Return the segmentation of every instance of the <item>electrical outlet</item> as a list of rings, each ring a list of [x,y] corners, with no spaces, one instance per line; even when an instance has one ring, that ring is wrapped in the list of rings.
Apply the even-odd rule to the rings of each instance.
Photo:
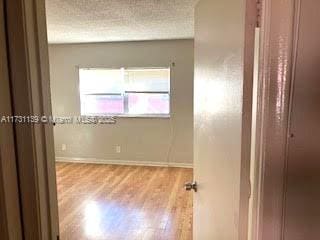
[[[121,146],[116,146],[116,153],[121,153]]]
[[[62,144],[61,147],[62,151],[66,151],[67,147],[67,145],[66,144]]]

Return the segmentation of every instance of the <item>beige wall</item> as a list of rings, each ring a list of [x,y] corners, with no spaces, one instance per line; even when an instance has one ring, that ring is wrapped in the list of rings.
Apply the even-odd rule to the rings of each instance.
[[[55,148],[57,157],[74,158],[92,158],[110,160],[118,160],[140,162],[164,163],[168,160],[172,162],[189,164],[193,162],[193,46],[193,40],[175,40],[171,41],[157,41],[114,43],[80,44],[49,45],[53,116],[80,116],[80,100],[78,86],[78,67],[167,67],[174,61],[176,66],[172,68],[171,77],[171,89],[172,93],[171,102],[172,115],[170,119],[142,118],[119,118],[116,125],[57,125],[55,129]],[[116,146],[121,146],[121,153],[116,153]],[[62,152],[62,144],[67,144],[67,149]]]

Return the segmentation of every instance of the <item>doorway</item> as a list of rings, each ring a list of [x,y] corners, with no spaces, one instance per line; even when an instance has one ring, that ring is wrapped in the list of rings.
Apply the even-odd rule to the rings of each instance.
[[[247,214],[242,209],[246,209],[248,182],[246,182],[246,174],[242,176],[242,162],[241,149],[242,145],[241,122],[244,113],[242,96],[244,81],[242,64],[244,44],[245,18],[246,6],[242,3],[234,4],[230,2],[225,3],[202,0],[198,4],[195,11],[198,16],[196,36],[194,43],[197,57],[196,66],[199,70],[196,75],[197,80],[197,108],[194,113],[197,122],[195,131],[196,137],[197,151],[194,155],[197,160],[198,172],[195,181],[187,185],[187,189],[197,191],[195,209],[198,214],[195,222],[197,226],[193,227],[197,231],[193,234],[194,239],[237,236],[240,230],[243,234],[243,225],[247,225],[239,219],[245,219]],[[51,116],[51,104],[48,98],[50,91],[49,85],[46,43],[38,40],[45,36],[43,23],[44,7],[40,1],[35,1],[26,5],[19,5],[18,10],[29,17],[22,18],[21,22],[27,21],[27,35],[28,41],[21,41],[18,45],[25,46],[31,53],[24,51],[26,56],[28,69],[20,76],[27,83],[35,90],[31,94],[33,98],[25,97],[25,104],[34,107],[27,109],[32,113],[42,115]],[[37,148],[27,148],[37,150],[33,152],[28,152],[33,164],[40,173],[40,180],[36,174],[27,177],[34,181],[35,191],[38,195],[35,202],[30,201],[40,213],[33,216],[39,223],[31,233],[35,235],[34,239],[38,239],[36,235],[51,234],[51,238],[55,238],[59,233],[56,225],[55,206],[57,202],[54,195],[55,189],[55,177],[53,173],[51,164],[55,162],[53,151],[53,142],[51,142],[52,125],[48,124],[37,129],[36,138],[31,140],[30,145],[34,146],[38,143],[45,143]],[[65,58],[60,59],[61,67],[69,68],[70,72],[61,71],[61,75],[57,79],[64,79],[65,75],[70,77],[62,83],[66,86],[71,83],[74,76],[79,79],[79,70],[84,69],[119,69],[123,72],[138,68],[147,68],[157,69],[170,68],[170,76],[174,78],[191,70],[187,67],[183,67],[180,63],[188,59],[183,49],[176,46],[170,50],[170,54],[181,52],[180,57],[161,58],[161,64],[149,66],[149,61],[146,56],[138,66],[128,65],[119,67],[123,61],[114,51],[102,51],[99,47],[102,43],[94,43],[95,50],[91,51],[100,57],[107,53],[109,58],[116,57],[117,63],[112,67],[108,64],[79,64],[70,69]],[[81,168],[88,166],[94,169],[101,160],[105,160],[104,156],[91,157],[87,154],[83,154],[86,150],[86,144],[78,144],[74,147],[70,143],[56,141],[56,149],[65,153],[71,150],[80,154],[76,157],[65,156],[61,155],[59,160],[66,162],[66,158],[69,158],[69,162],[60,164],[57,169],[59,175],[68,169],[76,174],[71,181],[76,181],[79,176],[87,175],[89,171],[80,172]],[[120,159],[118,154],[132,149],[126,149],[120,143],[109,149],[103,141],[93,145],[98,148],[104,147],[112,151],[116,158],[112,159],[112,167],[99,171],[89,174],[94,175],[98,172],[103,176],[112,172],[126,172],[139,168],[131,163],[125,165],[124,159]],[[185,143],[175,154],[170,144],[175,142],[178,136],[173,135],[166,144],[168,151],[161,152],[162,160],[174,156],[174,160],[193,149]],[[171,98],[176,98],[178,91],[182,91],[183,100],[173,112],[174,115],[177,110],[187,111],[185,103],[189,101],[189,97],[187,84],[183,84],[183,88],[173,86]],[[135,45],[139,51],[135,53],[134,57],[144,56],[163,53],[162,48],[156,47],[156,51],[145,51],[149,48],[140,47],[148,41],[143,41],[140,45],[136,42],[130,44]],[[143,91],[139,90],[124,95],[121,105],[128,106],[129,94],[162,94],[163,99],[168,99],[168,91]],[[86,60],[90,60],[91,50],[84,44],[75,44],[69,43],[75,59],[79,59],[79,48],[84,47]],[[61,109],[69,104],[78,104],[78,112],[68,112],[78,116],[81,111],[81,95],[75,101],[64,99]],[[177,166],[186,168],[185,162],[167,161],[165,167],[177,167]],[[85,142],[94,139],[92,133],[86,132],[79,137]],[[62,94],[65,88],[58,88],[57,93],[66,96],[76,90],[80,94],[80,88],[72,87],[70,92]],[[129,47],[117,46],[121,43],[113,43],[111,47],[115,50],[125,50],[132,53]],[[53,122],[56,130],[63,125],[60,121],[69,121],[62,116]],[[142,135],[138,133],[135,137],[135,150],[139,150]],[[183,124],[176,123],[174,129],[182,128],[188,122],[183,118],[178,118]],[[100,212],[95,205],[90,203],[88,213]],[[97,95],[90,93],[89,102],[101,100]],[[11,57],[18,53],[19,49],[12,44]],[[108,123],[125,121],[117,115],[117,119],[108,119]],[[147,146],[153,153],[159,150],[148,142]],[[11,32],[10,40],[18,39],[15,34],[25,31]],[[220,54],[214,54],[208,59],[205,53],[214,53],[218,48]],[[203,134],[201,126],[205,127],[212,134]],[[119,99],[119,97],[104,96],[103,100],[115,99]],[[206,199],[212,199],[217,204],[207,204]],[[14,75],[15,82],[14,86],[18,88],[18,77]],[[78,192],[69,185],[67,192]],[[114,92],[104,92],[104,95],[116,96]],[[60,131],[66,136],[72,138],[73,134],[69,134],[65,131]],[[232,130],[234,136],[227,134],[223,130]],[[215,221],[214,228],[207,227],[211,221]],[[149,160],[153,165],[159,165],[159,161]],[[122,166],[114,165],[118,160],[122,160]],[[59,54],[65,54],[66,48],[61,48]],[[165,136],[165,131],[159,131],[159,137]],[[150,231],[152,237],[157,236],[157,232]],[[21,100],[16,92],[13,99]],[[41,190],[39,194],[36,187],[38,182]],[[164,146],[164,142],[158,142],[159,148]],[[153,203],[157,201],[156,193],[152,199]],[[9,9],[14,12],[14,5],[9,5]],[[176,195],[177,199],[181,200],[181,192]],[[236,71],[227,71],[231,65]],[[72,170],[72,164],[77,164],[77,168]],[[153,166],[143,166],[148,171]],[[75,202],[80,198],[70,196]],[[229,9],[224,16],[222,13],[224,9]],[[125,203],[131,196],[125,195]],[[159,121],[167,121],[167,118],[160,118]],[[14,25],[12,13],[10,23]],[[207,101],[213,104],[201,105]],[[26,213],[26,219],[33,219]],[[182,178],[183,174],[173,173]],[[186,45],[190,40],[182,40]],[[239,201],[243,204],[244,208],[238,205]],[[50,227],[47,229],[40,227],[45,225]],[[31,134],[36,130],[30,127]],[[182,182],[174,181],[178,186]],[[33,23],[37,23],[37,28],[34,28]],[[61,177],[61,182],[68,177]],[[89,159],[93,162],[83,163]],[[45,217],[51,215],[50,221]],[[171,69],[181,69],[176,72]],[[30,89],[28,84],[24,89]],[[105,187],[111,187],[105,182]],[[211,43],[203,46],[204,42]],[[146,122],[145,127],[151,126]],[[20,71],[11,71],[16,74]],[[78,137],[70,140],[79,140]],[[224,48],[219,48],[221,43]],[[51,73],[56,70],[51,68]],[[40,64],[40,70],[36,70]],[[101,133],[98,128],[97,134]],[[136,159],[140,164],[143,162]],[[29,188],[24,185],[25,190]],[[41,104],[38,106],[38,99]],[[13,58],[13,63],[17,58]],[[111,128],[111,124],[106,126]],[[153,131],[146,134],[155,133]],[[89,124],[85,127],[90,128]],[[179,214],[183,215],[179,210]]]
[[[194,65],[193,16],[194,1],[179,1],[169,4],[164,1],[154,1],[144,4],[133,1],[114,1],[88,2],[81,4],[77,1],[49,1],[46,6],[49,49],[50,81],[52,112],[55,121],[54,132],[59,218],[60,239],[188,239],[192,239],[192,231],[193,205],[192,192],[185,191],[183,184],[193,180],[193,73]]]

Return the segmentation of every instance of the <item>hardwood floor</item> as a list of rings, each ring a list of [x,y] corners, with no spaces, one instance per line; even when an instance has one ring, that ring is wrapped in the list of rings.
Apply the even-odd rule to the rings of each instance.
[[[84,239],[97,240],[192,240],[192,192],[186,192],[183,187],[184,183],[193,179],[192,169],[110,165],[58,163],[56,166],[57,174],[58,196],[61,240],[80,240]]]

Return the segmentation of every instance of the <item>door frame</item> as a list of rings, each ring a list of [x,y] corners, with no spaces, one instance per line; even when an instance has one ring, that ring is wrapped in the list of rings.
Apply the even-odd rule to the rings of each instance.
[[[249,218],[249,202],[251,194],[250,172],[251,156],[251,146],[252,124],[252,114],[253,92],[254,67],[255,55],[255,33],[258,21],[259,21],[259,12],[257,6],[257,0],[246,0],[245,29],[244,62],[243,92],[242,123],[241,148],[241,157],[240,190],[239,220],[239,225],[238,229],[239,233],[239,240],[248,240]]]
[[[12,123],[1,123],[0,126],[0,236],[6,239],[22,239],[22,227],[21,222],[18,180],[14,136],[14,129]],[[12,115],[12,106],[10,88],[8,58],[7,54],[6,31],[5,20],[4,1],[0,0],[0,80],[0,117]]]
[[[283,240],[285,199],[286,183],[287,159],[287,150],[288,138],[290,138],[289,126],[294,65],[296,56],[296,46],[300,0],[281,1],[277,0],[262,0],[260,40],[259,74],[257,108],[256,155],[255,181],[253,184],[253,207],[252,231],[250,234],[253,240]]]
[[[278,240],[282,239],[286,160],[292,69],[294,59],[293,48],[295,36],[295,18],[299,0],[284,1],[274,0],[267,1],[263,0],[262,17],[260,62],[257,126],[257,160],[258,180],[254,185],[254,194],[258,203],[254,220],[254,239],[261,240],[273,239]],[[6,7],[8,42],[10,65],[10,77],[14,110],[13,115],[51,115],[51,110],[48,55],[44,0],[25,1],[21,0],[3,0]],[[53,137],[52,125],[15,125],[14,129],[16,138],[19,182],[25,239],[56,239],[59,231],[54,160]],[[241,175],[242,201],[239,205],[245,204],[248,191],[248,155],[248,147],[242,153],[242,171]],[[243,143],[250,143],[250,133],[248,121],[251,125],[251,117],[244,116],[243,128],[247,130],[243,131]],[[251,88],[244,85],[245,108],[249,109],[251,101],[249,92]],[[239,218],[245,221],[239,225],[240,238],[243,232],[247,211],[242,207]],[[252,55],[252,49],[245,53],[248,58]],[[248,19],[252,24],[253,19]]]
[[[9,74],[11,94],[13,109],[12,116],[51,116],[51,108],[48,49],[44,0],[4,0],[7,35],[8,59],[10,69]],[[49,124],[14,124],[14,130],[16,149],[19,192],[20,196],[21,216],[24,239],[30,240],[57,239],[59,231],[57,197],[53,135],[53,125]]]

